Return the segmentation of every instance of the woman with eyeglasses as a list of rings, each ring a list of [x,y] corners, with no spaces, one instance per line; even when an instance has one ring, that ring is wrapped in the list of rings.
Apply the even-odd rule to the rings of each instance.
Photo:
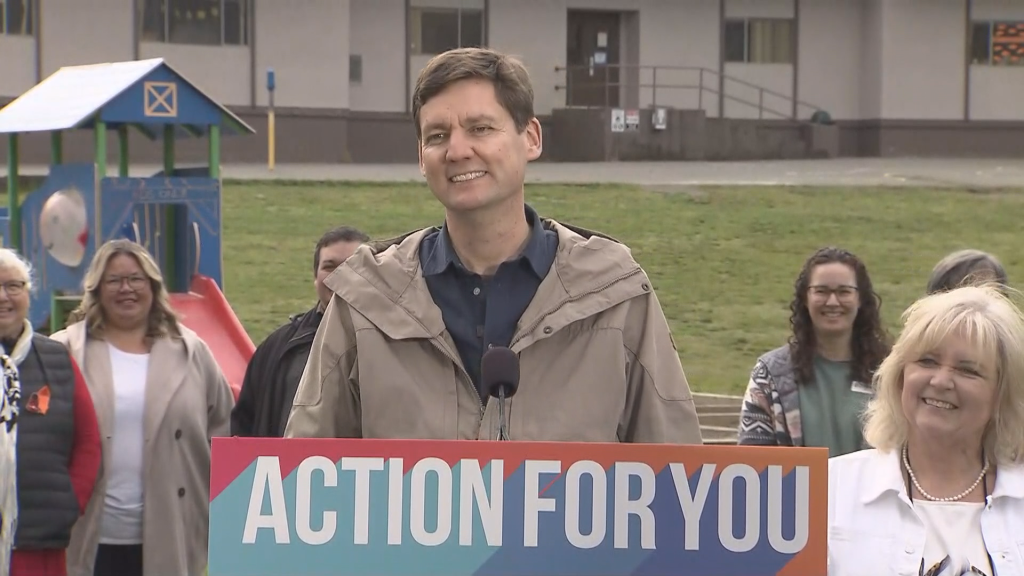
[[[66,572],[65,552],[70,542],[73,526],[85,510],[95,484],[100,464],[100,439],[92,399],[78,367],[61,344],[35,332],[27,318],[32,287],[31,266],[10,249],[0,249],[0,364],[3,390],[0,396],[0,568],[0,573],[12,576],[63,576]]]
[[[97,414],[103,441],[103,465],[93,498],[82,520],[76,525],[68,554],[68,565],[73,576],[150,576],[203,574],[207,563],[211,437],[228,435],[233,395],[208,346],[192,331],[180,324],[173,309],[159,268],[143,246],[127,240],[113,240],[99,247],[85,275],[83,300],[72,317],[73,324],[52,337],[64,343],[81,367],[97,405]]]
[[[874,291],[865,264],[849,251],[827,246],[815,252],[805,263],[796,281],[794,295],[790,305],[792,333],[787,344],[761,356],[753,367],[741,410],[738,444],[828,447],[832,457],[865,448],[860,417],[872,393],[872,375],[888,353],[889,340],[880,316],[880,298]]]

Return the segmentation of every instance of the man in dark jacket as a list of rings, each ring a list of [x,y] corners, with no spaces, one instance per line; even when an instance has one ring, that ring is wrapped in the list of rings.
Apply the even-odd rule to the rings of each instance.
[[[317,305],[305,313],[292,316],[289,322],[272,332],[256,349],[248,365],[238,400],[231,414],[231,435],[247,437],[282,437],[298,383],[302,375],[314,337],[332,293],[322,282],[355,251],[360,244],[369,241],[369,236],[354,228],[345,226],[327,231],[316,245],[313,258],[314,282],[318,297]]]

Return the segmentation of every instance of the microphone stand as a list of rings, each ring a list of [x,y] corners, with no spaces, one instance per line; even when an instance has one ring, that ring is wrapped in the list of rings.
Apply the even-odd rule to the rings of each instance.
[[[505,386],[503,385],[498,387],[498,401],[499,423],[499,428],[498,441],[509,441],[508,428],[505,415],[505,403],[506,399],[505,394]]]

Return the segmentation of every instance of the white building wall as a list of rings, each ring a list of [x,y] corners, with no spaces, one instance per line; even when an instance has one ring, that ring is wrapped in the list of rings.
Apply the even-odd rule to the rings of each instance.
[[[969,69],[970,100],[969,105],[969,118],[976,120],[1024,120],[1024,67],[977,65],[972,64]],[[972,20],[978,20],[1024,22],[1024,3],[1020,0],[974,0],[972,11]]]
[[[556,90],[556,86],[565,84],[564,73],[555,72],[556,66],[566,66],[566,38],[567,16],[564,2],[555,0],[491,0],[489,8],[489,44],[492,48],[513,54],[521,58],[529,70],[535,93],[535,113],[542,115],[549,114],[553,108],[565,106],[565,91]]]
[[[864,37],[862,22],[868,0],[805,0],[800,3],[798,32],[797,99],[810,105],[817,106],[826,111],[836,120],[853,120],[861,118],[862,63],[864,48],[862,42]],[[800,105],[797,110],[798,118],[807,119],[814,110],[811,106]]]
[[[255,54],[257,77],[256,105],[262,106],[267,104],[268,95],[265,89],[265,70],[270,67],[274,68],[276,80],[275,105],[283,107],[349,108],[349,46],[350,0],[304,0],[300,1],[256,0],[256,47]],[[214,64],[211,71],[219,70]]]
[[[349,84],[349,109],[359,111],[404,112],[407,108],[405,68],[406,49],[404,0],[350,0],[349,51],[351,55],[360,55],[362,62],[362,79]]]
[[[881,5],[883,11],[881,37],[882,59],[882,118],[905,120],[960,120],[964,119],[966,32],[964,0],[945,0],[938,2],[931,0],[884,0]]]
[[[800,0],[796,72],[792,64],[724,64],[726,98],[724,114],[729,117],[757,117],[757,102],[787,115],[792,107],[794,73],[797,81],[795,97],[828,111],[835,119],[963,120],[966,112],[975,120],[1024,120],[1024,67],[967,65],[967,0]],[[265,72],[271,66],[277,73],[277,106],[404,113],[416,77],[430,56],[411,55],[407,77],[404,0],[254,0],[255,46],[215,47],[142,42],[137,49],[138,57],[163,57],[213,97],[230,105],[266,105]],[[564,74],[554,69],[565,65],[567,9],[627,10],[622,30],[623,64],[640,64],[641,72],[623,77],[634,83],[622,100],[624,105],[646,107],[653,104],[692,109],[702,106],[710,116],[717,116],[720,40],[719,0],[490,0],[487,28],[489,46],[521,56],[534,78],[537,113],[544,115],[565,103]],[[135,55],[132,0],[67,1],[39,1],[40,59],[37,66],[36,38],[0,35],[0,97],[16,97],[61,66],[133,59]],[[722,0],[727,18],[793,18],[796,0]],[[1024,0],[973,0],[972,19],[1024,22]],[[411,0],[413,6],[484,7],[484,0]],[[362,80],[349,81],[349,54],[362,56]],[[752,84],[783,95],[776,97],[744,84]],[[808,117],[813,107],[798,107],[800,118]],[[93,26],[91,22],[103,22],[102,34]]]
[[[0,65],[0,98],[11,98],[16,97],[36,84],[35,45],[36,41],[34,37],[0,35]]]
[[[724,66],[725,79],[723,89],[725,97],[724,116],[732,118],[778,118],[779,114],[789,114],[792,108],[794,64],[743,63],[727,62]],[[794,0],[725,0],[725,18],[794,18]],[[765,107],[778,113],[764,112]]]
[[[645,108],[653,103],[677,108],[696,108],[702,105],[710,115],[717,115],[717,98],[713,91],[717,89],[719,8],[717,0],[603,0],[490,0],[490,47],[520,56],[530,70],[534,84],[537,114],[546,114],[565,103],[565,92],[555,88],[565,84],[565,74],[554,69],[566,63],[567,9],[612,10],[635,13],[638,18],[638,26],[631,27],[626,16],[619,41],[623,53],[619,61],[625,64],[640,64],[640,69],[635,74],[625,68],[620,77],[624,83],[631,77],[633,81],[621,99]],[[629,54],[629,47],[636,40],[638,55]],[[699,97],[702,73],[705,94]],[[639,39],[628,37],[638,32]]]
[[[459,8],[483,9],[485,4],[484,0],[410,0],[410,7]],[[432,55],[410,54],[409,79],[409,91],[406,95],[406,98],[410,98],[415,86],[416,81],[421,71],[433,56]]]
[[[657,105],[686,109],[704,109],[709,116],[717,116],[719,100],[717,94],[720,45],[719,39],[720,13],[718,0],[693,0],[682,2],[675,0],[648,0],[643,3],[640,15],[640,63],[649,66],[658,66],[657,71],[649,67],[641,69],[640,85],[655,85],[659,88],[640,88],[639,107],[647,107],[656,101]],[[697,88],[680,88],[691,85]]]
[[[133,15],[132,0],[90,0],[86,2],[60,1],[41,1],[36,4],[41,8],[37,22],[41,37],[41,77],[45,78],[63,66],[67,66],[131,60],[134,54]],[[6,60],[8,56],[4,53],[0,60]]]
[[[884,15],[883,4],[884,0],[864,0],[864,6],[859,28],[861,38],[859,86],[856,93],[859,99],[859,119],[881,119],[882,111],[883,48],[882,43],[883,19]],[[828,106],[827,102],[821,104]]]
[[[250,51],[248,46],[209,46],[147,42],[141,42],[139,49],[140,58],[163,58],[184,77],[212,98],[224,104],[246,106],[251,105]]]

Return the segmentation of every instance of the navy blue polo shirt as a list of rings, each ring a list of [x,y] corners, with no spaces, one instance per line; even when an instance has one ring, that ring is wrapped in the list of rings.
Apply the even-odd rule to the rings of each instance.
[[[520,255],[501,264],[492,277],[485,277],[471,272],[464,267],[453,247],[446,226],[425,236],[419,248],[419,256],[425,280],[434,302],[440,308],[445,325],[455,344],[465,367],[483,400],[488,394],[480,388],[480,369],[483,352],[490,346],[509,346],[520,318],[532,300],[539,286],[553,263],[558,244],[557,232],[544,229],[538,214],[526,205],[526,217],[531,230],[527,244]]]

